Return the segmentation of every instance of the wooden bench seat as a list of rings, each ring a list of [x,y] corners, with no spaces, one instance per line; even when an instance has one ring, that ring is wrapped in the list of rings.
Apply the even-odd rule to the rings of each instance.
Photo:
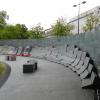
[[[76,70],[77,74],[80,74],[84,72],[84,71],[88,66],[90,58],[88,57],[86,57],[84,61],[83,65],[81,65],[79,70]]]
[[[80,74],[80,78],[82,79],[86,78],[91,74],[93,67],[92,63],[91,65],[90,63],[88,67],[83,73]]]
[[[82,65],[83,65],[84,61],[81,60],[78,64],[79,65],[75,66],[76,71],[79,70]]]
[[[82,52],[80,61],[76,67],[75,65],[75,71],[79,69],[80,69],[80,68],[83,64],[86,57],[86,52]]]
[[[92,72],[90,77],[88,78],[82,79],[81,82],[81,87],[84,89],[88,88],[92,88],[93,87],[96,76],[94,72]]]
[[[55,49],[53,49],[49,56],[48,55],[46,59],[50,61],[57,62],[57,58],[56,60],[58,53],[58,51],[55,47]]]
[[[76,66],[78,65],[81,58],[82,51],[78,51],[77,56],[78,57],[75,59],[74,63],[73,63],[67,67],[71,68],[74,72],[76,70],[75,67]]]
[[[75,48],[74,51],[69,54],[70,55],[73,55],[71,56],[70,57],[65,55],[60,58],[62,58],[61,63],[62,64],[67,67],[71,64],[74,63],[75,60],[77,56],[78,52],[78,48]],[[73,53],[73,52],[74,52],[75,53]],[[72,53],[72,54],[71,54],[71,53]]]

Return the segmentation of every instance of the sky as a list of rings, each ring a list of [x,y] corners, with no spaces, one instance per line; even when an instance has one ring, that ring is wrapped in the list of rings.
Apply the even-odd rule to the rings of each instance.
[[[42,25],[44,29],[48,29],[55,23],[58,18],[63,17],[67,19],[68,22],[69,20],[69,19],[75,16],[77,16],[78,12],[78,7],[73,7],[74,4],[78,4],[79,2],[79,0],[0,0],[0,11],[5,10],[9,16],[9,21],[8,19],[7,23],[12,24],[18,24],[16,23],[25,24],[29,29],[32,28],[34,26],[35,26],[39,23],[41,23],[41,27]],[[100,0],[85,0],[86,2],[86,4],[81,4],[80,11],[80,13],[84,12],[95,7],[100,5]],[[80,0],[81,3],[84,0]]]

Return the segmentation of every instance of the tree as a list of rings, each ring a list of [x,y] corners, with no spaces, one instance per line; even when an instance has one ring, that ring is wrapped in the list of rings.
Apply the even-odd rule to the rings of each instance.
[[[4,28],[0,30],[0,39],[27,39],[29,36],[27,31],[27,27],[23,24],[16,24],[15,26],[13,25],[6,25]]]
[[[29,30],[29,31],[28,34],[29,32],[29,37],[35,39],[43,38],[44,37],[44,33],[43,28],[40,23],[35,26],[31,28],[33,29]]]
[[[18,34],[17,38],[20,39],[27,39],[28,37],[28,33],[27,32],[28,28],[24,25],[26,24],[16,24],[15,28],[16,30],[17,36]]]
[[[100,22],[100,18],[98,16],[94,15],[90,15],[89,17],[88,15],[85,26],[83,26],[83,31],[85,32],[90,31],[94,28],[95,28],[98,23]]]
[[[0,28],[4,28],[6,24],[6,19],[8,19],[10,17],[8,16],[6,11],[0,11]]]
[[[55,24],[56,25],[52,25],[53,33],[55,36],[63,36],[70,35],[71,34],[71,30],[75,27],[72,25],[67,23],[65,19],[63,18],[58,18],[58,19]]]
[[[7,26],[0,30],[0,39],[13,39],[14,38],[15,39],[17,35],[16,33],[15,26],[11,25],[7,25]]]

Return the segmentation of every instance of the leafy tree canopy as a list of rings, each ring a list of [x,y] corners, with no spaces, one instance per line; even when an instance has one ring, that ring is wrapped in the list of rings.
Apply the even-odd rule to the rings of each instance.
[[[0,11],[0,29],[5,27],[6,23],[6,19],[8,19],[10,17],[8,16],[6,11]]]
[[[30,38],[34,38],[32,39],[36,38],[35,39],[43,38],[44,37],[44,33],[43,28],[39,22],[36,26],[35,26],[31,28],[33,29],[29,30],[29,34]]]
[[[75,27],[72,25],[67,23],[66,20],[67,19],[62,18],[58,18],[55,24],[53,26],[52,24],[53,34],[56,36],[66,36],[71,34],[71,30]]]
[[[84,33],[85,32],[90,31],[94,28],[95,28],[98,23],[100,22],[100,18],[98,16],[94,15],[90,15],[89,17],[88,15],[85,26],[83,26]]]
[[[0,39],[27,39],[28,37],[27,29],[25,25],[23,24],[16,24],[15,26],[13,25],[8,25],[2,29],[0,31]]]

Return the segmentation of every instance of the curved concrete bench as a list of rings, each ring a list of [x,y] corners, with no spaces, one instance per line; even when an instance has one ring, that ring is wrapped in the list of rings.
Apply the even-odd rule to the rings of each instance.
[[[44,48],[41,50],[40,51],[40,55],[39,53],[40,58],[42,58],[53,62],[58,63],[70,68],[70,69],[78,74],[81,80],[82,86],[80,87],[85,88],[91,88],[89,87],[94,86],[95,79],[97,76],[95,71],[93,70],[95,69],[93,63],[90,62],[92,61],[88,53],[83,51],[78,47],[73,45],[64,45],[62,46],[54,46],[49,48],[48,50]],[[45,51],[44,55],[43,52],[41,52],[44,51]]]

